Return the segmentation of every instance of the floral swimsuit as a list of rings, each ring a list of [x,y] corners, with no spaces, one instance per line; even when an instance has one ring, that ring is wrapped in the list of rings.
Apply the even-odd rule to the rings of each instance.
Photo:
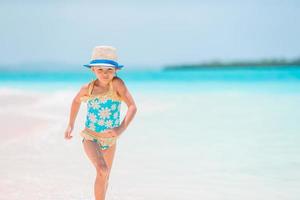
[[[107,92],[95,95],[92,94],[93,88],[96,80],[93,80],[89,85],[88,92],[88,96],[81,97],[81,101],[86,102],[87,104],[87,114],[85,123],[85,127],[91,131],[82,130],[80,134],[83,138],[83,139],[91,140],[98,143],[102,150],[108,149],[108,148],[116,143],[116,137],[112,138],[101,138],[101,133],[105,130],[120,126],[120,115],[121,103],[122,99],[116,93],[113,89],[112,80],[109,84],[109,89]]]

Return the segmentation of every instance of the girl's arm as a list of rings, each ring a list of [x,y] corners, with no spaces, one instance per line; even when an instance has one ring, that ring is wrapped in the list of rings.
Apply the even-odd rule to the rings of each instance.
[[[73,129],[76,118],[81,104],[81,102],[80,98],[87,94],[88,88],[88,84],[82,86],[80,90],[73,99],[70,111],[69,120],[67,128],[65,132],[65,139],[70,139],[72,138],[71,133]]]
[[[119,136],[123,131],[125,131],[134,117],[137,111],[137,108],[133,98],[130,93],[122,79],[118,78],[114,78],[113,81],[113,83],[117,91],[117,92],[126,104],[128,108],[127,112],[121,124],[118,128],[118,133],[115,133]]]

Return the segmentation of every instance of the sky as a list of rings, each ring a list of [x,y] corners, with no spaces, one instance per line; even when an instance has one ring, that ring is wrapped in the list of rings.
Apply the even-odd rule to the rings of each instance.
[[[294,0],[281,1],[277,0],[234,0],[222,1],[212,0],[160,1],[156,0],[143,2],[135,0],[121,1],[90,1],[76,0],[60,1],[56,0],[50,1],[38,1],[32,0],[24,1],[12,0],[10,1],[0,1],[0,25],[1,29],[0,46],[0,66],[31,64],[36,65],[50,63],[51,67],[55,68],[57,63],[80,66],[89,62],[93,47],[99,45],[111,45],[117,48],[119,57],[119,62],[130,68],[155,68],[169,65],[198,63],[215,60],[231,61],[238,60],[250,60],[268,58],[281,58],[292,59],[300,57],[300,42],[299,38],[300,32],[300,1]]]

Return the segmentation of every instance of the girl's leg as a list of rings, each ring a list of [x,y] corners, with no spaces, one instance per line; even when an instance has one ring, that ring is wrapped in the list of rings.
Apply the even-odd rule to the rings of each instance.
[[[97,173],[96,178],[94,185],[94,190],[95,200],[104,200],[105,198],[106,187],[106,183],[108,175],[108,165],[107,165],[102,152],[100,152],[100,148],[98,144],[95,142],[88,140],[84,140],[82,141],[84,148],[84,149],[89,159],[95,167]]]
[[[107,191],[108,184],[109,180],[110,173],[112,166],[113,162],[116,149],[116,144],[114,144],[114,145],[105,150],[101,150],[102,153],[108,168],[108,172],[107,179],[105,186],[105,191]],[[106,195],[106,192],[105,193]]]

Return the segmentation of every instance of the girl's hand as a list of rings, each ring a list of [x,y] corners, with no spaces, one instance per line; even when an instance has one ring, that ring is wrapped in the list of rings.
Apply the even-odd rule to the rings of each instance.
[[[71,139],[73,136],[71,134],[73,130],[73,125],[71,125],[69,124],[65,132],[64,137],[66,139]]]
[[[116,137],[120,136],[123,131],[121,128],[122,127],[114,127],[116,128],[109,129],[105,131],[105,137]]]

